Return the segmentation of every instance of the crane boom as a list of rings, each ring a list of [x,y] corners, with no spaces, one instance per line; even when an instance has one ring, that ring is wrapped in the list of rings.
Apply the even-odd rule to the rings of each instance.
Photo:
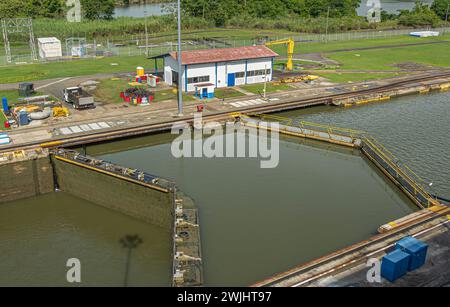
[[[265,44],[266,46],[270,46],[284,44],[288,46],[287,52],[288,59],[287,61],[286,68],[288,71],[292,71],[293,69],[293,58],[295,46],[295,43],[293,39],[291,38],[287,39],[279,40],[267,42]]]

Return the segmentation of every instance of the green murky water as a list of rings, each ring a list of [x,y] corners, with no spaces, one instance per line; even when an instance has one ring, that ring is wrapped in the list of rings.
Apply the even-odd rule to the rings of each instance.
[[[415,210],[410,202],[363,158],[353,151],[328,145],[292,139],[282,139],[280,146],[280,165],[274,169],[261,169],[258,159],[173,159],[170,150],[171,135],[158,135],[90,147],[88,153],[120,164],[141,169],[175,180],[183,191],[194,199],[200,210],[201,231],[206,285],[246,285],[371,236],[380,225]],[[124,285],[127,252],[118,242],[125,234],[138,234],[145,242],[132,252],[128,285],[168,285],[170,281],[170,250],[169,235],[159,229],[63,193],[59,193],[0,205],[0,285],[65,285],[66,263],[68,258],[80,258],[83,268],[82,285]],[[447,119],[450,112],[448,101],[449,93],[396,99],[390,102],[345,109],[317,108],[285,113],[281,115],[368,131],[411,166],[424,180],[432,181],[439,194],[448,196],[448,171],[449,127]]]

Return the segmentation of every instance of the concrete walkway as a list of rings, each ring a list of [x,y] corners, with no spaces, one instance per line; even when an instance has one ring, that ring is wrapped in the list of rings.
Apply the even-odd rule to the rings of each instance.
[[[233,87],[233,89],[237,91],[242,93],[247,96],[252,96],[256,94],[249,92],[245,90],[240,87]]]
[[[77,84],[90,80],[95,79],[102,79],[111,78],[119,74],[93,74],[95,75],[79,76],[75,77],[59,78],[42,80],[34,81],[24,81],[27,82],[33,82],[35,90],[47,88],[53,85],[64,82],[70,81],[71,84],[78,82]],[[21,82],[17,82],[19,83],[0,84],[0,91],[7,90],[17,90]]]

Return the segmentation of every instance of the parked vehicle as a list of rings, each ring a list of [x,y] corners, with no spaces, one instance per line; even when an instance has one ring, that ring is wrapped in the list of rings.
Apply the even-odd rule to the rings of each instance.
[[[64,89],[63,94],[63,98],[65,102],[72,104],[75,109],[84,109],[91,108],[95,107],[94,101],[94,97],[85,91],[80,87],[70,87],[72,88],[68,88]]]

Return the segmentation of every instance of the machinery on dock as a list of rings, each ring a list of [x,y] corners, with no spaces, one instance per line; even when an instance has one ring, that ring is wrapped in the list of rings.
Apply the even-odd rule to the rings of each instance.
[[[167,190],[173,189],[173,183],[167,180],[147,173],[139,170],[120,166],[106,161],[83,155],[76,151],[72,150],[67,150],[60,148],[61,149],[56,149],[51,153],[58,159],[73,162],[91,169],[99,170],[100,171],[116,177],[119,176],[126,179],[130,179],[135,182],[139,182],[161,188]]]
[[[94,101],[94,97],[85,91],[80,87],[72,87],[64,89],[63,94],[63,98],[65,102],[72,104],[75,109],[85,109],[92,108],[95,106]]]
[[[288,71],[292,71],[293,69],[293,56],[295,48],[295,43],[293,39],[292,38],[288,38],[290,39],[279,40],[267,42],[266,41],[265,46],[269,46],[278,45],[282,44],[287,45],[287,57],[288,57],[286,65],[286,70]]]
[[[285,83],[299,83],[304,82],[308,83],[316,80],[319,79],[319,76],[313,75],[300,75],[298,76],[288,77],[280,79],[279,82],[274,82],[275,84],[278,83],[278,84]]]

